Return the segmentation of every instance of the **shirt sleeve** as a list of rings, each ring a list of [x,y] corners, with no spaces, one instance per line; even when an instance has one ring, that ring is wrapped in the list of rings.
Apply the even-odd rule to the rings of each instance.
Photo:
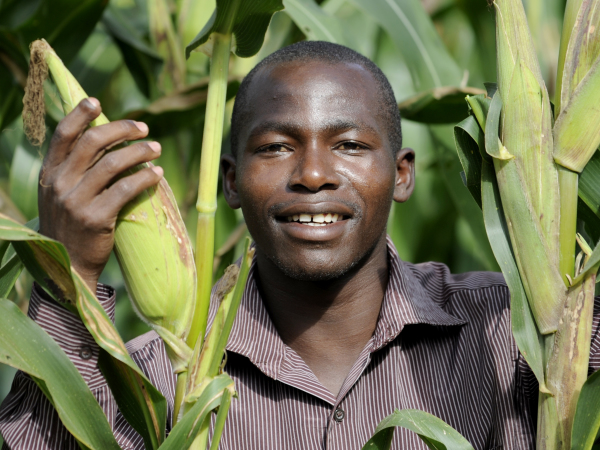
[[[54,408],[32,379],[26,373],[18,372],[14,379],[10,393],[0,407],[0,431],[5,441],[3,448],[7,447],[11,450],[43,450],[58,449],[75,450],[79,448],[75,440],[62,424]],[[112,428],[114,429],[117,407],[109,388],[98,367],[99,348],[79,317],[62,307],[43,291],[38,285],[34,284],[29,306],[28,315],[50,335],[65,352],[80,372],[105,413]],[[115,292],[111,287],[99,284],[97,288],[97,297],[111,319],[114,320]]]

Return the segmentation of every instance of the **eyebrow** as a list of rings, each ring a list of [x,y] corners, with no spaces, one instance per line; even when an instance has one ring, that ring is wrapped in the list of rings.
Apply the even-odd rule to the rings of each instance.
[[[251,131],[250,138],[259,136],[266,133],[273,132],[295,136],[299,135],[304,127],[300,124],[296,122],[274,121],[265,121],[260,124]],[[324,124],[319,131],[338,134],[350,130],[365,131],[374,133],[378,133],[374,128],[368,125],[347,120],[340,119],[338,120],[333,120]]]

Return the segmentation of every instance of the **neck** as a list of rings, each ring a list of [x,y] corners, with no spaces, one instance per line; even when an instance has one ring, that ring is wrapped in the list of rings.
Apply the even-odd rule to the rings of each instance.
[[[258,282],[265,305],[278,332],[284,342],[300,355],[325,387],[329,388],[332,393],[337,394],[347,374],[374,332],[389,277],[386,241],[384,237],[365,260],[343,276],[333,280],[315,282],[293,279],[287,276],[257,249]]]

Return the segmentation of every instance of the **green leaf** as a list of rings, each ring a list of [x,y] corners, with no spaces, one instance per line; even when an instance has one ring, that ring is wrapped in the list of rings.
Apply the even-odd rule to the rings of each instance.
[[[458,153],[465,175],[465,184],[468,189],[475,200],[480,207],[482,206],[481,193],[481,168],[483,161],[480,152],[480,147],[483,143],[484,135],[476,120],[473,116],[469,116],[464,120],[454,127],[454,132],[455,142]]]
[[[68,67],[73,76],[78,80],[82,87],[89,96],[97,97],[101,94],[109,83],[113,75],[123,63],[119,49],[103,25],[100,23],[82,47],[74,60],[70,63]]]
[[[24,267],[19,257],[15,252],[13,247],[10,245],[5,256],[2,260],[3,264],[0,268],[0,298],[7,298],[12,289]]]
[[[598,242],[592,253],[582,269],[579,275],[573,279],[572,285],[575,285],[581,282],[592,272],[597,272],[600,261],[600,242]]]
[[[30,19],[40,7],[41,1],[26,2],[15,0],[4,0],[0,5],[0,26],[8,28],[17,28]]]
[[[600,144],[600,109],[598,105],[600,101],[600,58],[599,56],[589,72],[575,90],[568,104],[563,105],[563,109],[556,121],[554,128],[554,158],[557,163],[576,172],[582,171]]]
[[[484,95],[478,95],[474,96],[467,96],[466,100],[469,106],[469,110],[472,115],[474,115],[482,130],[485,132],[488,112],[491,104],[491,98],[488,98]],[[485,148],[481,148],[483,149],[482,156],[486,161],[491,161],[491,159],[486,157],[487,153],[485,152]]]
[[[25,215],[27,219],[32,219],[38,215],[37,195],[38,191],[38,178],[42,163],[41,158],[26,150],[22,145],[18,145],[13,156],[9,178],[11,198],[20,211]]]
[[[186,44],[192,41],[197,34],[210,20],[214,12],[216,4],[216,0],[206,0],[202,1],[192,0],[183,0],[177,3],[178,11],[178,30],[182,44]]]
[[[146,449],[157,449],[159,444],[158,439],[152,439],[156,434],[150,425],[153,423],[153,419],[148,408],[147,408],[138,400],[144,396],[144,384],[139,374],[134,371],[129,370],[129,366],[112,357],[105,350],[101,349],[98,362],[99,367],[107,382],[120,410],[127,421],[144,439]],[[149,389],[148,394],[152,403],[158,405],[164,404],[165,400],[161,393],[155,389]]]
[[[479,261],[485,266],[486,270],[498,270],[495,258],[488,241],[481,213],[477,203],[466,194],[465,188],[460,176],[461,163],[455,151],[455,145],[453,129],[448,126],[431,126],[430,128],[435,147],[440,174],[445,184],[449,194],[457,210],[467,223],[476,243],[476,255]]]
[[[408,65],[416,91],[422,91],[436,87],[451,86],[460,86],[463,75],[461,71],[446,49],[429,16],[419,0],[350,0],[373,18],[387,31],[406,61],[411,61]]]
[[[28,65],[29,43],[36,39],[45,38],[60,54],[66,64],[75,56],[93,30],[107,4],[106,0],[83,0],[75,3],[71,0],[40,0],[36,1],[4,0],[0,5],[0,46],[2,50],[0,60],[0,92],[2,92],[2,101],[0,105],[0,130],[9,125],[20,113],[22,106],[23,88]]]
[[[491,82],[484,82],[484,85],[486,89],[487,95],[490,99],[495,95],[498,89],[498,87],[497,83]]]
[[[221,403],[219,407],[213,431],[213,436],[211,442],[210,450],[218,450],[219,444],[220,446],[220,441],[231,402],[232,394],[229,389],[225,389],[222,396]]]
[[[45,290],[67,309],[78,312],[84,324],[100,347],[110,354],[118,368],[127,375],[124,379],[135,396],[140,408],[144,410],[144,416],[147,425],[145,429],[152,431],[145,436],[142,429],[135,429],[143,435],[145,442],[151,442],[154,449],[164,440],[166,424],[166,401],[162,395],[149,381],[128,354],[126,347],[110,319],[88,286],[75,271],[71,269],[69,256],[64,246],[60,243],[37,233],[5,216],[0,215],[0,239],[11,241],[19,257],[29,272],[40,285]],[[116,403],[123,403],[119,398]]]
[[[579,14],[583,0],[567,0],[563,20],[563,30],[561,34],[561,40],[559,54],[556,87],[557,93],[556,97],[557,111],[561,111],[561,104],[560,99],[562,91],[565,65],[570,38]]]
[[[497,261],[501,269],[511,294],[511,319],[514,338],[521,353],[534,373],[539,383],[541,391],[546,391],[543,364],[543,339],[538,330],[529,305],[511,247],[509,236],[493,166],[485,162],[482,167],[482,197],[484,221],[488,238]]]
[[[468,107],[465,103],[465,95],[472,95],[485,94],[484,90],[468,87],[463,88],[455,87],[438,87],[417,94],[399,103],[399,107],[402,118],[418,122],[432,124],[437,124],[450,123],[454,124],[463,120],[468,116]]]
[[[53,339],[38,325],[22,313],[16,305],[8,300],[0,299],[0,362],[28,373],[40,387],[54,406],[61,420],[65,426],[86,449],[95,449],[100,450],[120,448],[114,437],[105,415],[82,377],[68,357]]]
[[[239,308],[246,285],[250,268],[254,254],[254,249],[250,248],[251,239],[246,237],[244,256],[242,260],[237,280],[231,298],[227,295],[221,304],[225,309],[225,319],[219,338],[211,365],[209,369],[208,375],[213,376],[217,373],[223,359],[226,345],[229,339],[230,333]]]
[[[189,448],[198,434],[206,416],[214,409],[220,405],[222,400],[223,394],[226,389],[232,391],[234,388],[234,381],[226,374],[221,374],[210,381],[194,405],[178,422],[160,448],[160,450],[185,450]]]
[[[585,236],[587,233],[587,240],[593,242],[600,242],[600,217],[597,216],[581,198],[579,198],[577,208],[577,219],[579,224],[583,222],[584,226],[583,233]]]
[[[502,106],[502,100],[500,94],[496,92],[491,101],[487,115],[485,130],[488,130],[485,134],[485,147],[486,153],[496,159],[507,160],[514,158],[501,143],[498,136],[499,131],[500,117]]]
[[[310,40],[318,40],[331,42],[344,45],[345,41],[343,31],[343,24],[339,19],[325,12],[312,0],[282,0],[285,7],[285,11]]]
[[[0,90],[3,94],[2,102],[0,102],[0,130],[2,130],[12,122],[16,118],[20,115],[23,107],[22,100],[24,93],[24,89],[20,82],[25,81],[26,67],[23,60],[21,66],[4,54],[0,59]],[[0,47],[4,46],[0,37]]]
[[[210,35],[214,32],[225,34],[233,33],[236,45],[235,54],[241,57],[250,57],[256,54],[261,48],[271,18],[274,13],[283,9],[282,0],[255,0],[250,2],[239,0],[216,0],[216,14],[199,33],[186,48],[186,58],[195,49],[208,41]]]
[[[596,151],[582,172],[579,177],[579,196],[592,211],[600,218],[600,152]]]
[[[122,11],[112,5],[110,5],[105,12],[102,20],[104,25],[115,41],[120,49],[124,60],[140,91],[149,98],[154,98],[157,94],[158,77],[163,65],[163,61],[159,54],[146,43],[138,31],[124,15]]]
[[[600,25],[600,11],[596,2],[592,1],[569,0],[565,12],[565,27],[562,32],[557,82],[557,92],[556,99],[560,115],[568,106],[574,97],[574,93],[593,69],[594,64],[596,64],[600,53],[600,41],[594,33]]]
[[[409,409],[405,410],[397,410],[393,413],[381,421],[377,427],[374,436],[364,445],[363,450],[369,450],[373,449],[382,450],[386,450],[390,448],[391,440],[392,435],[389,430],[399,426],[415,432],[431,450],[474,450],[469,442],[454,429],[440,419],[424,411]]]
[[[61,55],[61,59],[67,64],[72,60],[94,29],[96,24],[100,19],[107,4],[106,0],[83,0],[76,2],[69,0],[42,0],[34,14],[28,17],[26,21],[19,25],[17,30],[18,40],[22,46],[22,51],[28,54],[28,44],[34,40],[43,38]]]
[[[600,431],[600,371],[597,371],[587,379],[582,388],[577,405],[572,433],[572,450],[591,450],[597,435]]]

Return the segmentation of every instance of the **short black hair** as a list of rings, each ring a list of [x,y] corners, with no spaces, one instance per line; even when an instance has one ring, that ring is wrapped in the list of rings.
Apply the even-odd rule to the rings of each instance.
[[[281,48],[264,59],[251,70],[242,82],[237,93],[233,110],[231,124],[231,153],[236,156],[238,145],[238,135],[248,107],[249,88],[255,75],[262,69],[290,62],[298,62],[317,61],[331,64],[348,63],[358,64],[369,72],[375,79],[379,96],[383,107],[380,112],[386,123],[389,139],[394,155],[402,148],[402,140],[401,117],[394,93],[388,80],[379,67],[369,59],[348,47],[324,41],[303,41]]]

